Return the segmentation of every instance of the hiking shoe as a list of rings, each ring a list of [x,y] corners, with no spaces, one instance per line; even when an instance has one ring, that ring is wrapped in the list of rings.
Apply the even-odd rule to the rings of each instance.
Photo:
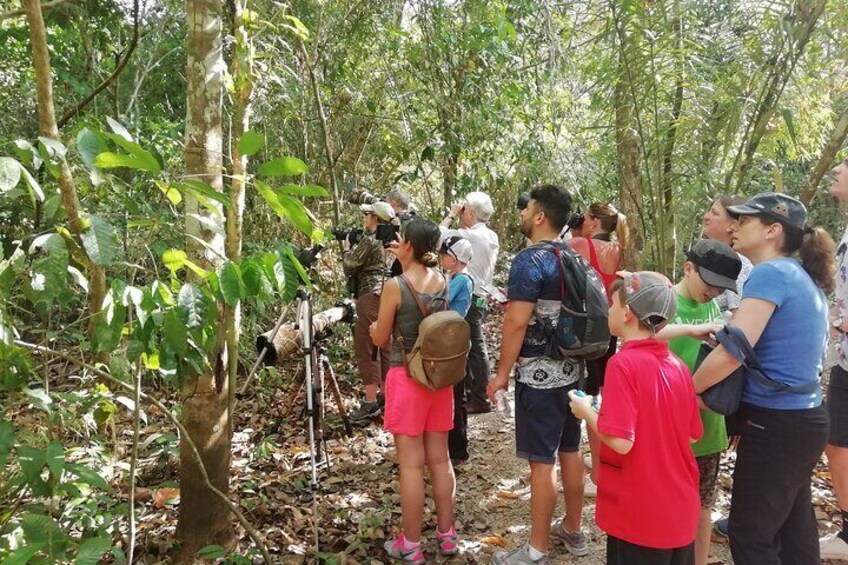
[[[381,413],[381,409],[377,400],[371,402],[363,400],[358,408],[351,413],[349,417],[352,422],[363,422],[378,417]]]
[[[584,488],[584,497],[591,498],[597,498],[597,485],[593,482],[589,476],[587,476],[585,481]]]
[[[566,531],[563,520],[559,519],[551,526],[551,536],[555,539],[562,542],[567,550],[572,554],[576,556],[583,556],[588,555],[589,551],[588,541],[584,533],[580,530],[573,532]]]
[[[725,539],[729,539],[730,535],[729,518],[725,517],[718,520],[713,524],[713,528],[714,532]]]
[[[833,534],[820,540],[820,550],[822,559],[848,560],[848,543],[837,534]]]
[[[424,565],[426,562],[425,556],[420,546],[411,550],[405,550],[404,545],[405,539],[402,533],[398,538],[386,541],[384,545],[384,549],[391,558],[398,561],[419,565]]]
[[[439,548],[440,555],[455,555],[459,552],[457,534],[453,526],[449,531],[445,533],[439,532],[437,527],[436,537]]]
[[[498,565],[550,565],[550,561],[547,555],[535,561],[531,559],[529,551],[529,542],[510,552],[500,551],[493,554],[490,563]]]

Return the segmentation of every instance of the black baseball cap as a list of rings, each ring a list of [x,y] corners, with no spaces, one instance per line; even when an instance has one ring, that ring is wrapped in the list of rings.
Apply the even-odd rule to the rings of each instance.
[[[741,270],[742,265],[737,253],[728,245],[715,240],[701,239],[694,244],[685,254],[686,258],[697,266],[699,274],[705,283],[711,286],[730,290],[735,292],[737,290],[736,281]]]
[[[762,215],[782,224],[804,231],[806,227],[807,213],[806,207],[797,199],[781,193],[770,192],[756,195],[743,204],[735,206],[730,206],[726,209],[732,216],[737,217],[741,215]]]

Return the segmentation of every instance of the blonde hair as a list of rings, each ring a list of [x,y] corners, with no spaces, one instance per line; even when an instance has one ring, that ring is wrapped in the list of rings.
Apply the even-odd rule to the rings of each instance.
[[[588,214],[592,217],[598,219],[602,230],[607,233],[614,233],[619,244],[623,248],[627,247],[629,239],[629,229],[626,215],[619,211],[612,204],[606,203],[592,203],[588,209]]]

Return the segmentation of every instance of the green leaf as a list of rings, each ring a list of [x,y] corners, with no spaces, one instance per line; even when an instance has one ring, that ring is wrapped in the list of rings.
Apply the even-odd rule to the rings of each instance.
[[[791,109],[787,108],[783,108],[781,112],[785,122],[791,139],[797,149],[798,143],[794,120],[794,115]]]
[[[65,470],[77,476],[81,482],[105,491],[110,491],[111,488],[104,478],[90,468],[83,464],[76,464],[66,463]]]
[[[292,184],[286,184],[279,187],[279,191],[283,193],[295,196],[310,197],[328,197],[329,195],[328,191],[324,188],[318,185],[312,184],[308,184],[303,186]]]
[[[280,203],[276,191],[268,185],[260,181],[256,181],[255,185],[259,193],[277,215],[284,219],[288,219],[288,213],[284,206]]]
[[[165,341],[178,355],[185,356],[188,350],[188,331],[177,310],[172,309],[165,314],[163,326],[163,333]]]
[[[25,167],[21,166],[20,169],[21,173],[31,192],[33,199],[44,203],[45,196],[40,185]]]
[[[260,150],[265,144],[265,140],[263,136],[253,131],[248,131],[244,133],[239,141],[239,151],[242,155],[251,156]]]
[[[183,182],[178,186],[185,192],[192,196],[207,208],[220,216],[220,210],[210,201],[218,202],[226,208],[231,208],[231,203],[230,198],[226,195],[217,191],[208,184],[196,179],[191,179]]]
[[[113,547],[112,540],[108,537],[103,536],[87,539],[80,545],[75,563],[75,565],[97,565],[101,557]]]
[[[56,480],[60,480],[64,465],[64,449],[61,443],[54,440],[49,443],[46,450],[46,464],[51,473]]]
[[[132,136],[129,132],[121,123],[116,120],[112,118],[107,116],[106,120],[111,130],[120,137],[126,141],[130,142],[134,141]]]
[[[0,157],[0,193],[4,193],[16,187],[20,181],[21,173],[21,166],[16,159],[8,157]]]
[[[166,197],[170,201],[172,205],[177,206],[182,202],[182,195],[178,189],[164,182],[158,180],[154,182],[159,189]]]
[[[178,294],[178,307],[185,323],[188,328],[195,329],[204,325],[208,305],[205,297],[201,289],[192,284],[185,284],[181,288]]]
[[[228,260],[218,271],[218,275],[221,294],[226,304],[232,307],[236,305],[241,298],[245,296],[245,288],[238,265]]]
[[[23,517],[21,524],[26,539],[28,543],[42,543],[49,546],[48,552],[59,552],[67,542],[68,537],[61,529],[56,521],[46,515],[30,512]]]
[[[48,137],[40,136],[38,139],[46,152],[46,159],[60,161],[64,160],[67,152],[67,149],[61,141]]]
[[[8,554],[2,562],[0,562],[0,565],[25,565],[28,561],[46,545],[43,543],[28,543],[27,545],[16,550]]]
[[[76,140],[76,145],[83,161],[89,169],[95,166],[95,159],[99,154],[109,151],[104,136],[85,127],[78,133]]]
[[[88,256],[97,266],[106,266],[110,265],[115,261],[119,248],[117,233],[107,220],[97,215],[87,215],[83,216],[91,222],[88,229],[81,234],[82,242]]]
[[[288,176],[293,176],[301,174],[305,174],[309,172],[307,165],[300,159],[293,157],[282,157],[267,162],[262,165],[259,170],[260,175],[271,177]]]
[[[312,232],[312,221],[302,202],[287,195],[281,194],[277,195],[278,200],[287,212],[287,217],[297,229],[307,236],[311,238]]]
[[[97,168],[107,169],[124,167],[137,170],[142,170],[152,172],[158,172],[158,170],[152,170],[149,163],[132,155],[110,152],[99,153],[95,159],[94,164]]]
[[[273,292],[263,269],[255,260],[251,259],[243,262],[241,266],[242,280],[245,286],[246,296],[254,297],[259,296],[265,298]]]
[[[9,421],[4,420],[0,422],[0,469],[4,469],[7,460],[15,441],[14,428]]]
[[[169,249],[163,253],[162,259],[165,266],[167,268],[174,274],[185,266],[188,257],[184,251],[176,249]]]
[[[285,252],[298,274],[301,280],[307,287],[311,289],[311,282],[308,275],[307,271],[299,261],[290,246],[285,246]]]
[[[18,456],[18,462],[25,477],[28,483],[32,483],[41,476],[40,474],[46,463],[45,452],[25,445],[21,445],[16,448]]]

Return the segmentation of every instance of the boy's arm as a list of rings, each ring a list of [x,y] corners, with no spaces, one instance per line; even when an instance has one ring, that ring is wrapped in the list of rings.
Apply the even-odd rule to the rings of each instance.
[[[626,455],[633,447],[634,441],[608,435],[601,433],[598,429],[598,414],[591,405],[591,397],[580,397],[572,396],[575,391],[569,393],[571,400],[570,406],[573,414],[577,417],[586,420],[587,424],[597,435],[600,440],[614,451],[622,455]]]
[[[710,336],[713,335],[721,329],[721,325],[714,323],[691,324],[681,323],[672,323],[667,325],[654,335],[655,339],[666,341],[670,341],[680,337],[690,337],[701,340],[709,340]]]

